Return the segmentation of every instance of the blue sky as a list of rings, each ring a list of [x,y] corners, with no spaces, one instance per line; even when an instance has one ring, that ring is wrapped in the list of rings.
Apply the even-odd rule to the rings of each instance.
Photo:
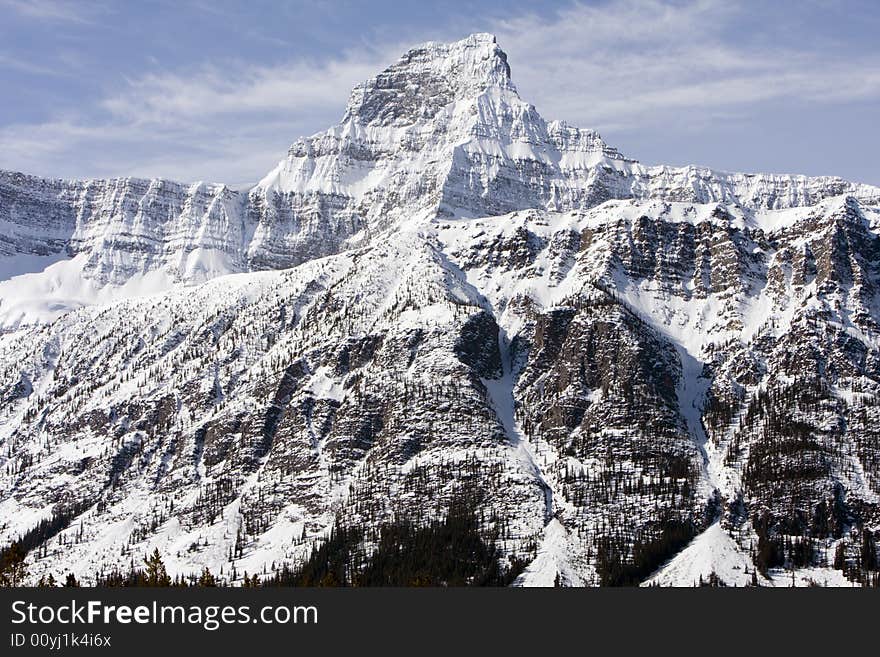
[[[701,164],[720,169],[836,175],[880,185],[880,4],[874,0],[775,2],[734,2],[718,0],[598,0],[590,2],[421,2],[145,1],[0,0],[0,76],[5,102],[0,103],[0,167],[65,178],[129,175],[216,180],[239,186],[255,181],[270,169],[297,137],[321,130],[340,119],[351,87],[396,60],[405,49],[428,40],[455,40],[477,31],[492,31],[507,54],[519,92],[546,117],[597,129],[610,144],[647,164]]]

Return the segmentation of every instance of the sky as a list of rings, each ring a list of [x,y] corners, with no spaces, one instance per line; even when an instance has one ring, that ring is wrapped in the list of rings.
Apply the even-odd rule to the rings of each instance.
[[[544,117],[598,130],[609,144],[646,164],[703,165],[722,170],[838,175],[854,181],[880,184],[880,4],[874,0],[801,0],[797,2],[734,2],[730,0],[452,1],[419,2],[159,0],[113,1],[0,0],[0,168],[56,177],[160,176],[183,181],[208,180],[244,187],[267,173],[297,138],[323,130],[341,118],[351,87],[391,64],[408,48],[429,40],[454,41],[474,32],[492,32],[508,55],[514,84]]]

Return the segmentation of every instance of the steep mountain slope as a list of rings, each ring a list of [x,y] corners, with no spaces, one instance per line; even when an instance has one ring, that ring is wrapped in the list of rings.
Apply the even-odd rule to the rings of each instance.
[[[597,555],[604,535],[626,532],[626,521],[646,512],[653,521],[667,520],[698,500],[705,512],[683,516],[700,528],[717,516],[747,556],[760,545],[779,547],[776,559],[758,553],[758,565],[768,573],[794,545],[806,544],[799,565],[831,564],[838,545],[853,528],[876,528],[878,520],[877,447],[871,427],[877,380],[877,306],[875,295],[878,208],[862,208],[853,198],[839,198],[805,209],[745,213],[737,208],[671,203],[609,202],[587,213],[561,216],[528,213],[443,226],[451,253],[493,304],[520,368],[514,389],[520,421],[531,444],[546,454],[544,478],[562,483],[561,521],[587,537],[598,520]],[[651,542],[635,533],[618,552],[632,550],[632,541]],[[605,581],[620,581],[621,574],[610,571]],[[845,549],[864,540],[857,534]],[[620,559],[639,559],[631,552]]]
[[[286,158],[247,194],[216,185],[131,180],[64,182],[0,174],[0,242],[10,274],[0,292],[0,537],[5,543],[24,537],[32,577],[71,570],[88,579],[129,565],[157,546],[173,573],[195,573],[206,567],[234,582],[246,571],[267,576],[304,559],[335,525],[361,529],[367,552],[378,543],[381,525],[397,517],[424,524],[465,491],[475,491],[480,531],[500,545],[502,560],[521,585],[782,583],[781,568],[800,569],[800,581],[867,582],[876,577],[872,538],[880,529],[880,440],[877,435],[880,189],[831,178],[720,173],[698,168],[644,167],[605,144],[595,132],[546,121],[515,92],[506,57],[489,34],[450,44],[425,44],[353,91],[341,124],[292,146]]]
[[[359,245],[405,224],[442,216],[491,216],[529,208],[563,211],[589,208],[610,199],[650,198],[699,203],[721,202],[748,208],[775,209],[810,205],[829,197],[847,193],[865,202],[880,202],[880,189],[832,178],[718,173],[704,168],[645,167],[609,147],[595,131],[575,128],[558,121],[547,122],[515,90],[506,56],[491,35],[477,34],[452,44],[428,43],[405,54],[398,63],[354,89],[341,122],[329,130],[292,144],[287,157],[246,194],[215,184],[184,185],[163,180],[126,179],[65,182],[0,171],[0,264],[12,255],[59,254],[78,257],[73,264],[2,289],[0,296],[17,299],[14,310],[0,306],[0,326],[12,327],[59,316],[37,301],[53,296],[53,306],[64,311],[92,301],[167,289],[177,283],[196,283],[227,273],[289,267]],[[117,289],[143,277],[147,282],[127,291]]]

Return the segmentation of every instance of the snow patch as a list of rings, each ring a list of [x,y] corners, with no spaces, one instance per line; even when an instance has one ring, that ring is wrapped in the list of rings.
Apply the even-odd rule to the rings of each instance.
[[[746,586],[750,584],[755,567],[749,555],[741,549],[734,539],[716,522],[692,540],[690,544],[646,580],[641,586],[659,585],[669,587],[689,587],[698,585],[700,581],[707,582],[713,573],[729,586]]]

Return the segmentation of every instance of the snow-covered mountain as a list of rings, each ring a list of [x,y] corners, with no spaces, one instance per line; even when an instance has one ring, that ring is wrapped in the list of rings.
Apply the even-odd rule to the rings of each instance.
[[[462,490],[477,488],[481,532],[494,537],[516,583],[526,585],[867,582],[876,577],[875,535],[880,531],[880,436],[875,429],[880,378],[880,188],[829,178],[721,173],[701,168],[645,167],[608,146],[596,132],[545,120],[515,90],[506,56],[491,35],[478,34],[452,44],[426,43],[353,91],[340,124],[291,146],[286,158],[246,194],[218,185],[128,179],[68,182],[0,172],[0,463],[0,535],[7,543],[28,534],[31,577],[71,570],[86,578],[129,564],[157,546],[173,573],[270,574],[303,561],[336,523],[366,531],[365,550],[374,549],[382,524],[401,516],[420,522],[439,515]]]

